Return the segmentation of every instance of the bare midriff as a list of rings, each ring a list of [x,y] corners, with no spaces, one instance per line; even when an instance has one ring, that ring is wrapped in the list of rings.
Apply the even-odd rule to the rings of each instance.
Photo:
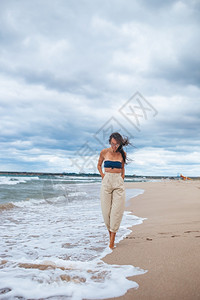
[[[122,169],[114,168],[104,168],[105,172],[114,173],[121,173],[122,171]]]

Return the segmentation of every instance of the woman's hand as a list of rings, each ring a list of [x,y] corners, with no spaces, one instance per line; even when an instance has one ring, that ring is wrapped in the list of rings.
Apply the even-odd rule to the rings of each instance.
[[[105,175],[106,174],[102,174],[101,178],[102,176],[102,181],[103,179]]]

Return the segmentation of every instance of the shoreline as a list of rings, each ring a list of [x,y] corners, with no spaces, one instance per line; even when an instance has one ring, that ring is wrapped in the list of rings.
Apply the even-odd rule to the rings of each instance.
[[[38,172],[22,171],[0,171],[0,176],[31,176],[36,177],[57,176],[62,177],[66,176],[89,177],[96,177],[101,178],[101,175],[98,173],[90,173],[62,172],[44,172],[40,171]],[[158,175],[148,175],[126,174],[126,178],[140,180],[139,182],[146,182],[149,180],[166,180],[164,179],[173,180],[183,180],[183,178],[171,175],[167,176],[163,175],[164,176]],[[190,176],[190,179],[195,180],[200,180],[200,177],[196,177]]]
[[[198,262],[200,258],[199,250],[200,244],[200,181],[163,181],[161,182],[150,182],[126,183],[126,188],[135,188],[144,189],[144,193],[129,200],[129,206],[125,209],[130,211],[135,215],[142,218],[147,218],[141,225],[131,227],[132,232],[124,239],[118,243],[112,253],[104,257],[103,261],[109,264],[131,265],[149,271],[142,275],[138,275],[128,278],[138,283],[140,288],[128,290],[126,294],[120,297],[115,297],[114,299],[122,300],[169,299],[200,299],[200,282],[199,278],[200,268]]]

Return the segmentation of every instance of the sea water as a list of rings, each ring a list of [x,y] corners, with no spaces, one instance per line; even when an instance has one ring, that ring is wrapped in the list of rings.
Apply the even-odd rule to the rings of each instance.
[[[146,273],[142,269],[129,265],[124,266],[118,265],[109,265],[103,262],[101,258],[113,251],[108,248],[109,239],[107,231],[102,218],[99,195],[100,195],[100,179],[94,177],[66,176],[40,177],[31,176],[0,176],[0,299],[67,299],[71,300],[92,299],[100,299],[119,296],[125,294],[128,289],[138,287],[137,283],[127,279],[126,277]],[[128,227],[142,223],[143,219],[135,216],[125,211],[121,225],[116,237],[116,244],[131,232]],[[125,193],[128,199],[144,192],[143,190],[129,189]]]

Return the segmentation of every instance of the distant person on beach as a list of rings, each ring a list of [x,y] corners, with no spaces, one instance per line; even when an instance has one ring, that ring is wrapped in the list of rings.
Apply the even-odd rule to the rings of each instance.
[[[123,146],[130,144],[128,138],[124,138],[117,132],[110,134],[109,141],[111,147],[102,150],[100,154],[97,167],[102,178],[101,193],[101,204],[102,212],[105,224],[108,230],[110,238],[110,242],[109,246],[112,250],[114,247],[115,237],[120,225],[123,216],[125,205],[125,190],[124,183],[125,171],[124,166],[126,162],[126,153],[123,149]],[[102,164],[104,161],[104,168],[105,174],[103,173],[102,168]]]

